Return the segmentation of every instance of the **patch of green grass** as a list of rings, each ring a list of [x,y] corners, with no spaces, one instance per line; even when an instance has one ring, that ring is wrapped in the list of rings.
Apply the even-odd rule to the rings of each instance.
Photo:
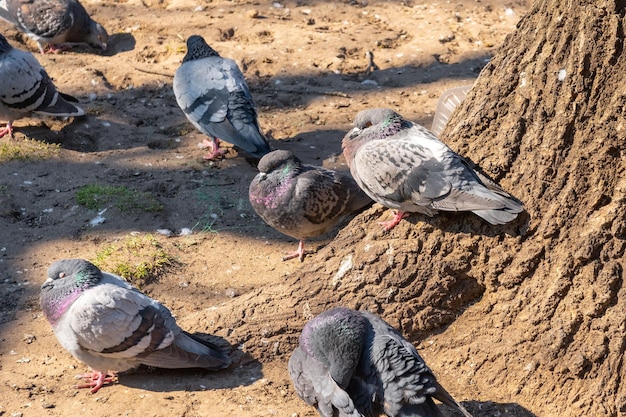
[[[59,144],[50,144],[31,139],[15,140],[9,140],[0,142],[0,162],[5,162],[13,160],[18,160],[23,161],[49,159],[59,154],[60,146]]]
[[[93,263],[102,270],[116,274],[121,276],[136,287],[140,288],[158,279],[165,270],[175,264],[174,258],[168,254],[154,236],[147,234],[145,235],[131,235],[112,245],[105,247],[97,253]]]
[[[78,203],[92,209],[100,209],[107,205],[111,204],[122,212],[141,211],[155,212],[163,210],[163,205],[150,192],[141,192],[121,186],[115,186],[90,184],[82,187],[76,192],[76,198]]]

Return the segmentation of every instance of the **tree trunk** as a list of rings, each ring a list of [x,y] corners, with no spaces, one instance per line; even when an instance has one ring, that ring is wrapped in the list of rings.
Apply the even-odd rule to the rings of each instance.
[[[476,400],[516,402],[540,416],[618,415],[626,412],[626,384],[622,384],[624,369],[626,292],[623,283],[626,240],[626,113],[626,62],[623,52],[626,0],[538,0],[484,70],[441,136],[454,149],[475,162],[504,188],[525,203],[526,212],[510,225],[492,226],[470,213],[444,213],[432,218],[414,214],[390,232],[383,232],[377,221],[391,214],[377,205],[357,217],[330,243],[279,288],[263,288],[206,314],[208,331],[218,322],[226,336],[261,360],[287,359],[306,320],[332,306],[342,305],[376,312],[415,342],[429,338],[422,348],[435,373],[453,374],[459,386],[471,387]]]

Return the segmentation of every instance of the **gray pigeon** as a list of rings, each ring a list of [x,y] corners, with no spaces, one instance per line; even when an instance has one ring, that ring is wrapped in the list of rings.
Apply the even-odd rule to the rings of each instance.
[[[348,172],[344,173],[306,164],[289,151],[277,150],[265,155],[258,164],[259,172],[250,184],[249,191],[249,198],[252,206],[258,215],[267,223],[280,232],[300,240],[297,250],[286,255],[283,260],[298,257],[302,262],[305,256],[304,239],[322,235],[338,223],[340,219],[364,207],[373,201],[361,190]]]
[[[300,335],[299,346],[294,351],[288,363],[288,370],[297,394],[308,404],[314,406],[322,417],[348,417],[377,416],[383,413],[390,417],[444,417],[432,399],[434,398],[470,417],[470,413],[449,394],[438,382],[413,345],[404,339],[401,334],[380,318],[372,313],[344,308],[336,308],[321,314],[308,322]]]
[[[235,61],[222,57],[206,43],[202,37],[194,35],[187,39],[187,53],[175,74],[173,88],[178,104],[192,124],[203,133],[209,136],[212,142],[203,142],[212,150],[203,158],[212,159],[225,153],[219,149],[219,138],[244,150],[254,157],[259,158],[270,152],[269,143],[259,128],[256,111],[252,97],[243,75]]]
[[[78,0],[5,0],[0,2],[0,17],[12,24],[19,30],[37,42],[41,53],[45,53],[44,45],[49,45],[52,52],[68,47],[72,43],[86,43],[91,46],[106,50],[108,39],[108,35],[105,29],[98,23],[92,20]]]
[[[105,384],[115,380],[115,373],[136,367],[141,364],[162,368],[203,368],[211,370],[219,370],[229,366],[232,360],[217,347],[180,329],[168,309],[144,294],[116,275],[100,271],[95,265],[83,259],[65,259],[53,263],[48,270],[48,277],[41,287],[40,302],[44,315],[51,324],[55,334],[62,346],[78,359],[92,368],[93,372],[82,376],[87,383],[78,388],[91,388],[92,393],[96,392]]]
[[[356,116],[353,129],[344,137],[342,144],[343,152],[354,178],[361,188],[375,201],[397,211],[393,219],[382,223],[388,231],[399,223],[407,212],[416,212],[432,216],[439,211],[471,211],[492,224],[503,224],[513,220],[523,209],[522,204],[486,177],[473,169],[465,159],[457,154],[424,127],[406,120],[391,109],[377,108],[362,111]]]
[[[0,130],[0,137],[8,134],[13,139],[12,124],[14,120],[29,116],[33,113],[44,115],[61,117],[70,116],[83,116],[85,111],[69,101],[78,102],[74,97],[58,92],[45,70],[31,53],[13,48],[7,41],[5,37],[0,34],[0,120],[8,120],[6,127]]]

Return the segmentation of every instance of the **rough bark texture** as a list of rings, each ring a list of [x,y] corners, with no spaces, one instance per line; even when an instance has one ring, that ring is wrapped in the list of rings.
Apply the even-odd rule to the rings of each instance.
[[[332,242],[304,264],[302,269],[279,288],[266,288],[241,297],[214,311],[204,313],[211,329],[218,322],[230,340],[238,341],[254,356],[263,360],[289,357],[305,320],[332,306],[343,305],[377,312],[415,342],[429,338],[425,348],[430,366],[455,377],[458,384],[475,387],[476,399],[516,402],[539,416],[619,415],[626,412],[626,384],[622,384],[624,369],[626,292],[623,284],[626,241],[626,59],[623,53],[626,1],[610,0],[580,1],[538,0],[481,75],[441,137],[454,149],[468,157],[525,204],[526,212],[513,223],[495,228],[471,214],[443,214],[431,219],[414,214],[390,232],[383,232],[376,221],[390,214],[377,205],[355,218]]]

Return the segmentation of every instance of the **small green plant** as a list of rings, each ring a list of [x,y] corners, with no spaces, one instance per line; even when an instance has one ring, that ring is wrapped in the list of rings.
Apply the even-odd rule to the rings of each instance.
[[[114,273],[121,276],[128,281],[139,288],[157,280],[160,275],[169,267],[175,264],[175,260],[166,252],[154,236],[148,234],[146,235],[131,235],[112,245],[105,247],[97,253],[93,263],[98,266],[101,270]]]
[[[48,159],[58,155],[60,148],[60,144],[50,144],[30,139],[26,139],[17,141],[13,140],[3,141],[0,145],[0,162],[6,162],[12,160],[18,160],[23,161]]]
[[[138,210],[151,212],[163,210],[163,205],[150,192],[141,192],[121,186],[97,185],[93,184],[80,187],[76,194],[77,203],[92,209],[99,209],[110,204],[122,212],[138,211]]]

